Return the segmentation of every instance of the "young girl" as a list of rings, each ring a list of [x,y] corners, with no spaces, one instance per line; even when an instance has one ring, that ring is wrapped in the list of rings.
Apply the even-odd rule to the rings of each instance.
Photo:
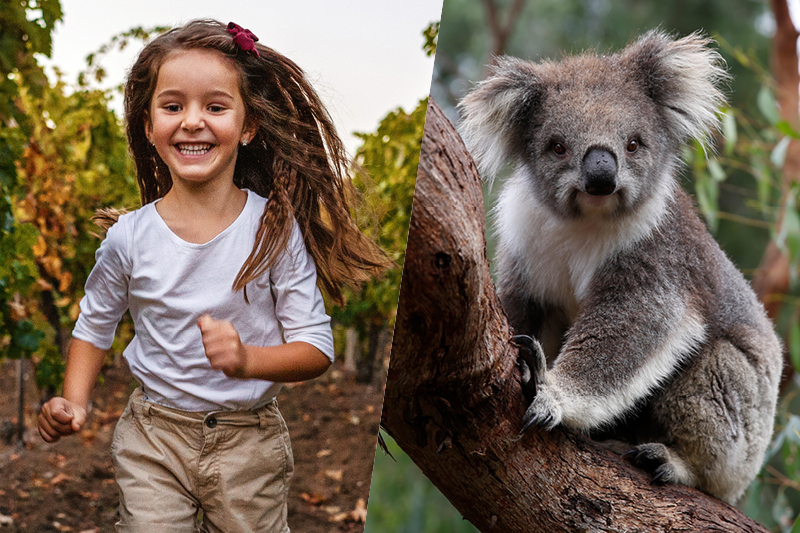
[[[80,430],[85,421],[88,399],[121,316],[129,308],[137,332],[124,354],[140,387],[134,392],[113,436],[112,456],[121,498],[119,531],[194,532],[198,511],[203,509],[203,527],[209,531],[285,532],[288,482],[294,469],[289,440],[275,401],[281,383],[310,379],[325,372],[333,358],[332,334],[317,282],[337,302],[344,283],[362,281],[386,267],[386,257],[359,231],[350,216],[348,161],[329,117],[301,70],[286,57],[258,43],[251,31],[205,19],[165,33],[146,46],[130,71],[125,92],[126,133],[136,165],[143,208],[119,217],[98,250],[70,350],[62,396],[43,405],[38,431],[47,443]]]

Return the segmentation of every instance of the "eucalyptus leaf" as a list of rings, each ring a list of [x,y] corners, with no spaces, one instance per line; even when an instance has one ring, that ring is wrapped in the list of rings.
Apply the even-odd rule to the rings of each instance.
[[[762,115],[770,124],[775,125],[780,121],[780,116],[774,94],[771,88],[763,84],[757,95],[757,106]]]
[[[773,164],[778,168],[782,168],[785,161],[786,155],[791,139],[791,138],[787,136],[782,138],[778,143],[773,150],[770,155],[770,159]]]
[[[725,141],[725,153],[729,156],[733,154],[738,138],[736,120],[732,110],[728,110],[727,112],[722,114],[722,131]]]

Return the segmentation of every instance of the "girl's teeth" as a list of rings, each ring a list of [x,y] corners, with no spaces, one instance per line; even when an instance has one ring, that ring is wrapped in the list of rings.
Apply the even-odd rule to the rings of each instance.
[[[200,155],[206,153],[211,147],[207,145],[199,146],[187,146],[183,145],[178,147],[180,152],[185,155]]]

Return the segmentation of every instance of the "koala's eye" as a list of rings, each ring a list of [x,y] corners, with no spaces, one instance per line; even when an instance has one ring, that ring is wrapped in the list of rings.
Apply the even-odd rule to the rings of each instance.
[[[640,145],[639,141],[635,139],[631,139],[628,143],[626,149],[628,153],[634,153],[638,150]]]
[[[558,156],[563,156],[567,153],[567,149],[566,148],[563,144],[559,143],[554,143],[552,147],[553,152]]]

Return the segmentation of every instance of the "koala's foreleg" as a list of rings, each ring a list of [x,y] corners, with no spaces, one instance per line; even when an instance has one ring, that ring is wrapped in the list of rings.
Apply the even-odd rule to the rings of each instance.
[[[624,278],[625,290],[619,290],[619,284],[603,284],[586,300],[582,310],[564,336],[564,342],[551,368],[545,368],[539,344],[533,341],[516,341],[522,346],[521,358],[530,369],[531,377],[526,385],[527,394],[536,391],[523,421],[526,428],[535,425],[550,429],[561,423],[575,430],[590,431],[610,426],[632,410],[674,375],[678,368],[700,348],[706,338],[706,325],[699,310],[693,308],[690,300],[673,291],[653,288],[654,277],[631,274]]]
[[[510,341],[519,348],[518,364],[521,368],[523,393],[529,402],[534,402],[539,390],[544,383],[546,370],[546,358],[540,343],[535,339],[526,335],[515,335]],[[535,411],[529,415],[529,410],[523,419],[523,426],[521,433],[525,432],[531,425],[546,425],[546,420],[540,420]],[[544,418],[548,417],[548,413],[544,413]]]

